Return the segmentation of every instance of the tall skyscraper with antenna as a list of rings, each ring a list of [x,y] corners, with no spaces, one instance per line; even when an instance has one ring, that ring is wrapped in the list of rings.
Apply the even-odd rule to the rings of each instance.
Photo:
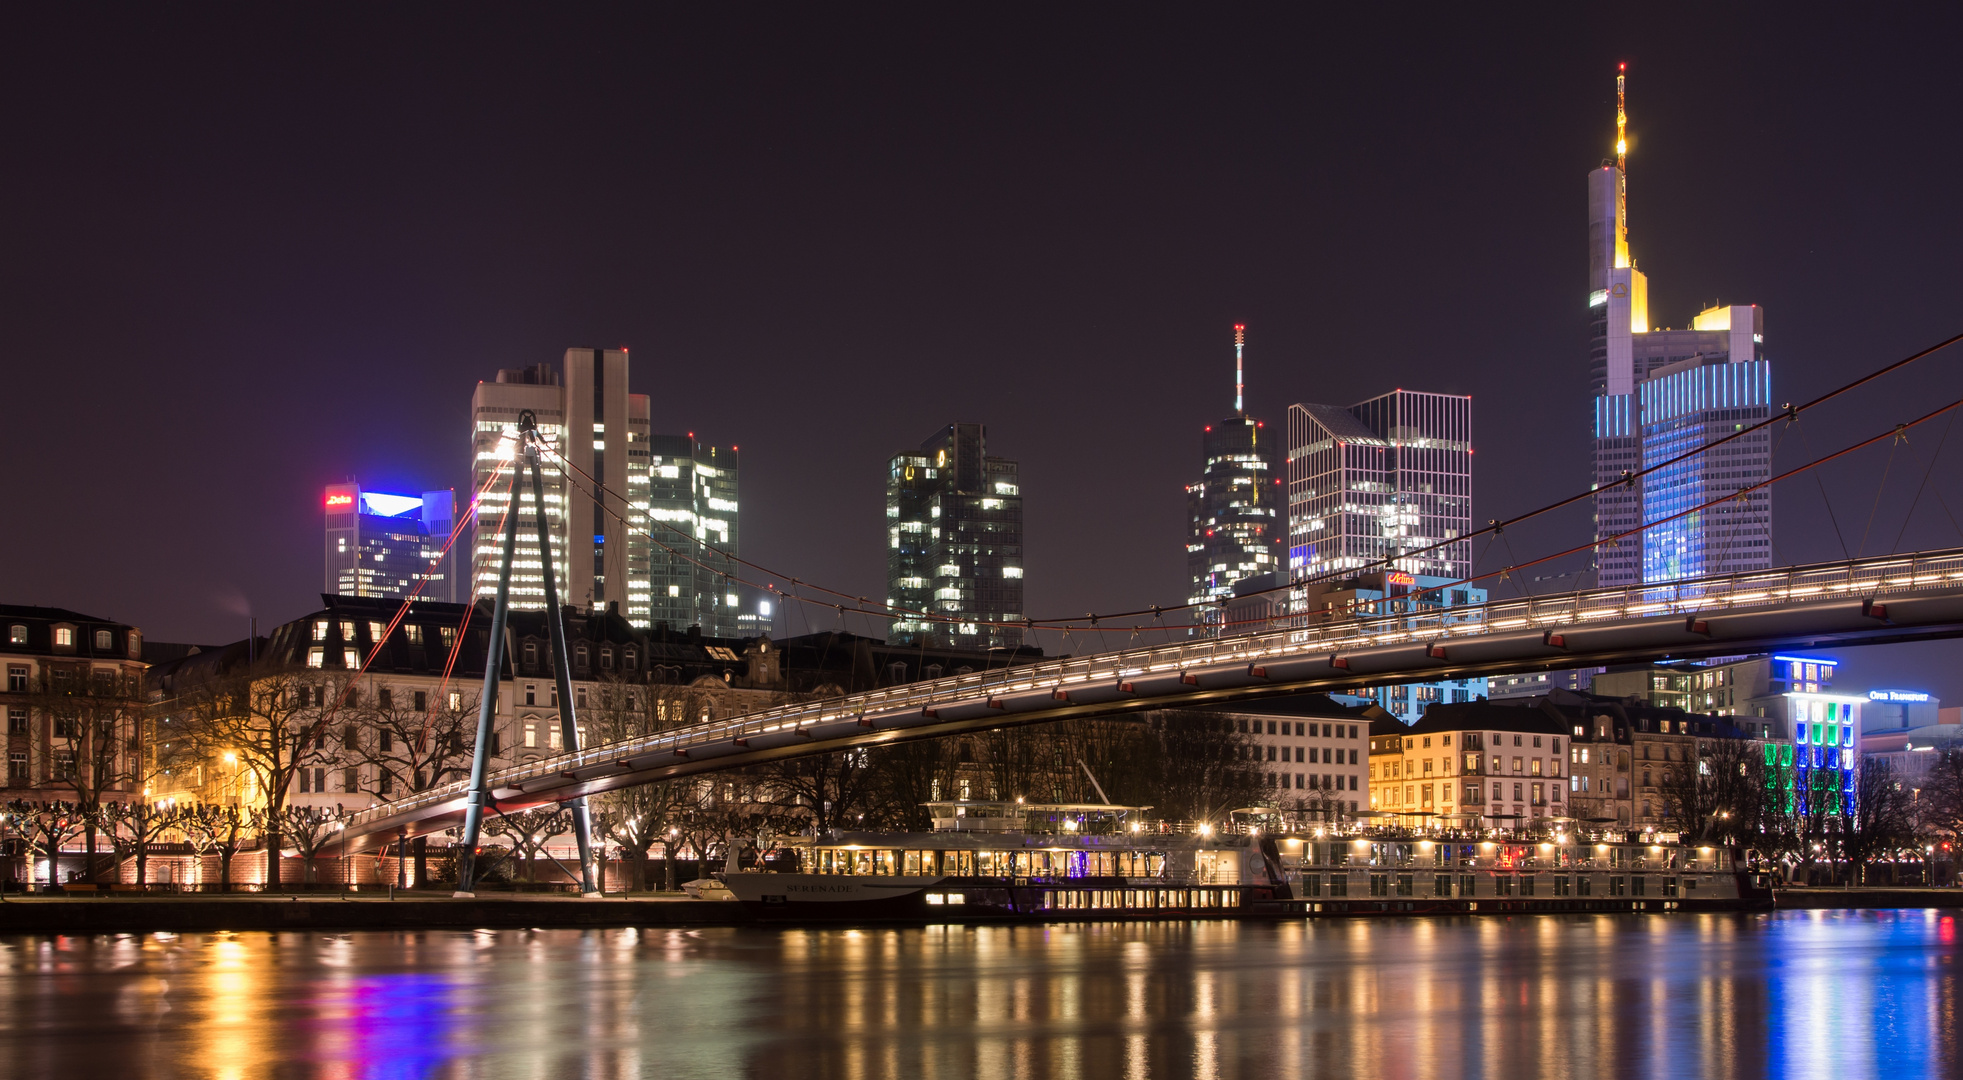
[[[1770,489],[1742,493],[1771,474],[1769,433],[1757,432],[1710,453],[1695,455],[1643,478],[1636,475],[1770,415],[1770,367],[1764,356],[1762,307],[1714,304],[1698,313],[1687,330],[1651,327],[1646,277],[1637,267],[1628,242],[1626,64],[1618,68],[1615,157],[1589,173],[1589,321],[1593,405],[1596,571],[1601,586],[1621,586],[1759,569],[1772,565]],[[1742,494],[1707,509],[1703,504]]]
[[[1198,606],[1198,621],[1207,633],[1235,632],[1224,620],[1225,602],[1233,597],[1236,582],[1282,569],[1284,519],[1280,512],[1282,491],[1276,453],[1280,442],[1266,432],[1264,424],[1246,413],[1244,365],[1245,326],[1234,326],[1235,380],[1235,412],[1207,426],[1203,434],[1203,466],[1201,480],[1186,487],[1190,527],[1187,555],[1190,581],[1189,602]],[[1286,583],[1285,575],[1276,578],[1276,584]]]

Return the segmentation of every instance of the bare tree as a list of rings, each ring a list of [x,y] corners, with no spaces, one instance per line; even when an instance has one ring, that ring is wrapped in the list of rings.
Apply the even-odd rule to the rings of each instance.
[[[1264,771],[1246,755],[1246,747],[1253,744],[1249,736],[1235,733],[1230,720],[1206,712],[1191,710],[1170,710],[1152,715],[1149,726],[1156,743],[1158,806],[1165,817],[1205,821],[1237,807],[1257,804],[1267,797]]]
[[[174,818],[170,810],[145,798],[127,802],[105,804],[98,813],[104,831],[110,838],[120,862],[135,859],[135,883],[140,887],[147,884],[148,859],[150,846],[161,841],[165,833],[174,827]]]
[[[460,691],[443,698],[401,689],[378,680],[358,707],[348,710],[348,722],[340,733],[343,750],[349,760],[369,766],[358,774],[364,776],[370,793],[385,801],[428,790],[454,779],[468,769],[474,748],[477,704],[475,695]],[[418,884],[427,881],[427,836],[414,837],[410,850]]]
[[[816,834],[855,825],[870,806],[881,779],[863,749],[771,762],[759,770],[772,801],[781,809],[805,817]]]
[[[570,826],[570,813],[556,805],[535,808],[509,815],[494,812],[484,824],[485,832],[510,839],[512,852],[522,859],[523,881],[535,883],[535,859],[544,852],[550,839],[567,831]]]
[[[289,806],[284,809],[281,836],[293,845],[302,860],[304,883],[313,884],[316,879],[316,860],[319,852],[331,842],[338,831],[334,828],[340,815],[323,807],[310,806]]]
[[[1760,753],[1751,743],[1741,739],[1720,739],[1703,742],[1696,760],[1664,768],[1660,788],[1669,816],[1687,840],[1733,843],[1756,823],[1765,796],[1759,773],[1753,766]]]
[[[989,800],[1009,801],[1021,798],[1047,802],[1042,796],[1049,794],[1044,779],[1053,772],[1053,739],[1038,729],[1020,726],[989,730],[978,734],[972,740],[978,751]]]
[[[233,805],[193,804],[179,808],[176,814],[176,825],[193,849],[201,856],[215,852],[219,859],[219,884],[221,892],[230,892],[233,883],[231,869],[234,858],[253,838],[264,823],[264,812]],[[269,867],[277,861],[269,858]]]
[[[1924,778],[1917,813],[1925,826],[1948,834],[1953,837],[1963,838],[1963,748],[1951,748],[1940,753]]]
[[[263,837],[269,851],[267,890],[279,890],[284,809],[302,770],[331,763],[326,731],[343,713],[343,696],[352,696],[354,690],[344,679],[263,661],[233,671],[208,673],[188,683],[170,705],[173,738],[166,741],[172,757],[181,762],[204,767],[224,760],[251,778],[263,808]],[[238,791],[232,801],[244,802],[245,792]]]
[[[957,765],[954,740],[927,739],[900,743],[871,749],[868,754],[871,768],[878,781],[870,812],[880,826],[904,831],[923,832],[932,830],[931,812],[924,804],[952,796]]]
[[[62,800],[15,800],[7,808],[28,840],[31,853],[36,836],[48,859],[48,885],[52,888],[59,885],[58,863],[61,846],[82,831],[86,816],[74,802]]]
[[[1910,793],[1885,760],[1863,758],[1856,782],[1854,805],[1845,817],[1841,834],[1841,849],[1849,864],[1851,884],[1866,884],[1867,867],[1879,857],[1906,844],[1913,838],[1914,808]]]
[[[591,801],[595,829],[620,850],[630,890],[648,889],[647,865],[651,848],[658,842],[665,845],[668,888],[675,888],[674,844],[669,842],[669,829],[679,830],[679,817],[689,811],[691,788],[687,782],[674,781],[633,786],[595,796]],[[598,742],[618,742],[680,726],[700,713],[704,697],[694,688],[660,685],[642,687],[614,682],[603,682],[584,715],[587,728]]]
[[[111,673],[55,667],[45,670],[34,703],[51,722],[53,761],[52,785],[67,789],[84,818],[83,832],[86,854],[84,878],[94,882],[101,871],[97,861],[97,831],[103,807],[118,793],[128,794],[136,780],[142,756],[140,734],[146,709],[139,680]]]

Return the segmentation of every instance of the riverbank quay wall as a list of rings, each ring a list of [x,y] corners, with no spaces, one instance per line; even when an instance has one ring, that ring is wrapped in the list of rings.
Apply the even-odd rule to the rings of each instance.
[[[754,915],[735,902],[666,898],[616,898],[590,900],[568,897],[509,897],[462,899],[435,896],[357,897],[12,898],[0,906],[0,934],[51,934],[70,935],[171,932],[201,932],[508,929],[607,927],[712,927],[760,925]],[[1860,909],[1963,909],[1963,889],[1779,889],[1775,905],[1778,910]],[[1287,917],[1221,909],[1215,913],[1167,915],[1164,921],[1223,918],[1268,921]],[[1534,912],[1494,912],[1479,914],[1523,916]],[[1044,920],[1033,918],[1006,921],[1036,923]],[[1586,916],[1632,912],[1579,913]],[[959,917],[933,920],[960,923]]]

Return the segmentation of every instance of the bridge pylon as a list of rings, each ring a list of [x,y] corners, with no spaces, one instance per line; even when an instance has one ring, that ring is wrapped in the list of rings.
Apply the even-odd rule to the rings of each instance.
[[[498,586],[496,590],[476,741],[473,750],[471,778],[464,825],[463,849],[459,859],[458,897],[473,896],[476,851],[480,838],[484,808],[495,809],[488,787],[488,753],[498,690],[518,521],[521,472],[514,475],[508,509]],[[560,711],[562,743],[567,753],[578,753],[580,742],[569,672],[569,657],[556,583],[550,533],[546,518],[536,416],[530,409],[520,413],[518,425],[523,445],[524,469],[530,472],[545,587],[549,644]],[[572,815],[580,867],[581,896],[596,899],[602,895],[591,843],[591,820],[584,794],[566,801]]]

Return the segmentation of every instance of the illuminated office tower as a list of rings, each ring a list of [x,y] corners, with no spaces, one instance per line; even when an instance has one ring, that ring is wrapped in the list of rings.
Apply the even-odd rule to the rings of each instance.
[[[755,616],[768,613],[768,599],[736,582],[742,571],[730,559],[738,554],[739,465],[737,448],[701,445],[692,433],[686,436],[651,436],[645,513],[650,520],[649,533],[661,543],[647,543],[650,625],[665,623],[673,630],[699,625],[704,635],[714,637],[754,636],[761,624]]]
[[[455,557],[442,552],[455,521],[455,495],[450,489],[427,491],[415,496],[363,491],[357,482],[328,485],[324,492],[325,542],[325,594],[400,599],[413,593],[421,599],[451,602],[455,586]]]
[[[1470,397],[1399,390],[1347,408],[1307,403],[1291,405],[1288,413],[1287,514],[1288,573],[1294,581],[1366,568],[1384,559],[1395,560],[1390,568],[1410,574],[1446,579],[1466,578],[1471,569],[1471,544],[1462,538],[1471,528]]]
[[[1196,620],[1206,633],[1230,633],[1237,630],[1223,618],[1227,602],[1233,598],[1235,583],[1281,569],[1283,523],[1278,515],[1282,492],[1275,460],[1276,441],[1266,432],[1263,423],[1247,415],[1244,407],[1243,326],[1235,325],[1236,390],[1234,414],[1207,426],[1203,435],[1203,472],[1200,480],[1186,487],[1190,533],[1186,547],[1190,584],[1188,602],[1196,606]]]
[[[637,621],[629,597],[638,594],[645,600],[645,589],[632,588],[628,571],[631,527],[628,504],[630,461],[644,470],[646,458],[633,457],[635,427],[629,417],[638,419],[640,433],[646,434],[649,410],[647,397],[628,393],[628,355],[625,349],[572,348],[565,351],[563,362],[565,413],[568,435],[564,445],[566,458],[574,469],[568,479],[566,514],[570,549],[568,586],[561,594],[568,603],[602,609],[613,603],[632,621]]]
[[[1712,305],[1695,316],[1689,329],[1651,327],[1646,278],[1634,263],[1627,237],[1626,113],[1619,73],[1616,158],[1589,173],[1589,318],[1593,407],[1596,567],[1599,585],[1618,586],[1770,567],[1771,509],[1769,489],[1679,517],[1684,512],[1770,477],[1770,442],[1767,432],[1758,432],[1644,478],[1635,474],[1769,416],[1771,368],[1763,355],[1764,311],[1755,305]]]
[[[1022,644],[1022,629],[1011,624],[1023,620],[1022,504],[1016,462],[986,455],[984,425],[972,423],[951,424],[924,441],[919,450],[892,457],[887,480],[888,577],[887,604],[904,609],[933,613],[942,619],[898,618],[891,624],[890,643],[954,649],[1016,648]]]
[[[1398,390],[1347,408],[1301,403],[1290,407],[1287,460],[1289,589],[1285,626],[1305,627],[1360,612],[1381,615],[1427,612],[1485,602],[1487,592],[1462,581],[1471,574],[1470,503],[1472,453],[1470,397]],[[1406,723],[1415,723],[1432,704],[1474,701],[1487,693],[1485,678],[1416,683],[1357,691]]]
[[[563,354],[564,380],[550,364],[500,372],[496,382],[478,384],[472,403],[475,479],[480,488],[517,442],[518,413],[531,409],[551,450],[544,462],[545,508],[563,604],[603,610],[613,604],[633,626],[647,630],[662,622],[679,631],[697,625],[709,636],[735,636],[740,626],[757,626],[757,602],[744,603],[731,580],[737,541],[737,449],[697,445],[695,438],[653,434],[648,395],[628,393],[628,350],[574,348]],[[528,476],[520,486],[520,523],[510,599],[515,607],[535,609],[543,606],[543,585]],[[490,597],[496,589],[501,540],[497,532],[508,494],[502,479],[486,495],[478,522],[473,578],[476,597]]]
[[[500,529],[510,502],[519,444],[518,419],[523,410],[534,412],[543,441],[554,450],[565,444],[566,402],[558,374],[548,363],[527,368],[500,370],[495,381],[477,383],[472,398],[472,461],[473,491],[483,492],[476,516],[471,564],[470,598],[491,598],[496,592],[502,554]],[[520,516],[509,597],[514,609],[543,610],[545,603],[542,556],[537,541],[537,508],[528,475],[517,487]],[[569,581],[565,507],[566,489],[560,470],[549,465],[542,470],[545,494],[544,516],[553,540],[555,574],[561,585]],[[575,603],[585,599],[561,588],[562,603]]]

